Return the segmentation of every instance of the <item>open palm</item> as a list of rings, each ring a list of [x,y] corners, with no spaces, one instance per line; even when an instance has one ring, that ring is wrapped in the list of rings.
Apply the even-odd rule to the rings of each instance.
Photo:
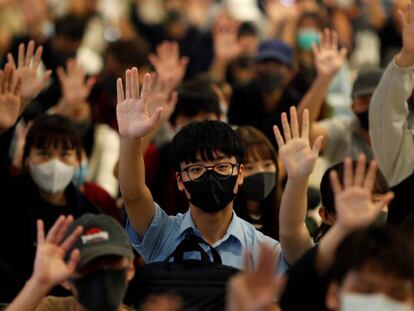
[[[299,178],[308,177],[312,172],[319,155],[319,151],[321,147],[322,137],[316,139],[312,148],[310,147],[309,136],[309,113],[306,109],[303,114],[302,131],[300,135],[300,133],[296,109],[295,107],[291,107],[290,112],[290,126],[285,112],[282,115],[282,122],[284,137],[282,136],[278,127],[274,126],[274,132],[279,148],[279,154],[286,169],[289,178]]]
[[[336,74],[343,64],[346,58],[347,52],[347,48],[338,49],[338,36],[336,32],[325,29],[325,30],[321,38],[321,44],[318,48],[317,44],[313,46],[313,52],[315,59],[315,63],[317,70],[318,74],[328,76],[330,77]]]
[[[332,186],[335,196],[335,206],[337,214],[337,219],[338,223],[348,230],[353,230],[367,226],[373,222],[381,210],[393,199],[393,193],[387,193],[382,199],[379,204],[372,203],[372,191],[375,181],[377,169],[376,161],[372,161],[366,173],[366,159],[364,155],[361,155],[358,161],[357,167],[354,175],[352,166],[352,162],[350,158],[345,159],[343,186],[339,181],[336,171],[331,172],[330,177]]]
[[[158,107],[151,115],[148,106],[149,97],[151,90],[151,75],[146,73],[143,84],[141,94],[139,92],[138,70],[134,67],[131,71],[129,68],[126,72],[125,94],[121,77],[117,81],[117,96],[118,100],[117,109],[117,117],[119,132],[121,136],[129,138],[142,138],[152,130],[160,117],[163,107]]]
[[[0,128],[6,129],[14,125],[18,118],[20,114],[21,108],[21,100],[19,94],[20,83],[16,83],[15,78],[15,70],[10,64],[6,64],[4,71],[0,71]]]
[[[414,5],[410,2],[405,10],[400,12],[401,21],[403,25],[403,48],[404,52],[412,54],[414,53]]]
[[[58,219],[45,237],[43,221],[39,220],[37,223],[37,247],[33,276],[39,283],[51,286],[51,287],[64,281],[70,277],[73,273],[79,260],[79,250],[74,250],[72,251],[68,262],[65,261],[65,255],[78,238],[82,232],[82,228],[80,227],[76,228],[62,243],[62,241],[69,226],[73,221],[73,216],[61,216]]]
[[[25,46],[22,42],[19,46],[18,55],[18,61],[17,68],[12,54],[8,53],[8,62],[16,69],[16,73],[17,77],[21,80],[21,88],[20,95],[22,99],[25,104],[29,103],[32,100],[44,89],[51,75],[51,71],[46,71],[43,75],[38,75],[38,69],[40,64],[43,51],[43,47],[38,47],[34,54],[35,45],[34,41],[30,41],[28,45],[26,50]]]

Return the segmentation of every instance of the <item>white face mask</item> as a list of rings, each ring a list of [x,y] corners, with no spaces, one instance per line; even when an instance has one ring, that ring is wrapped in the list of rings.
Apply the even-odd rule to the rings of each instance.
[[[56,159],[40,164],[34,164],[30,163],[31,176],[39,188],[46,192],[51,193],[55,193],[63,191],[71,181],[74,175],[75,171],[75,166],[68,165]]]
[[[343,294],[341,301],[341,311],[412,311],[412,309],[406,305],[392,299],[382,294],[372,294],[368,295],[364,294]]]

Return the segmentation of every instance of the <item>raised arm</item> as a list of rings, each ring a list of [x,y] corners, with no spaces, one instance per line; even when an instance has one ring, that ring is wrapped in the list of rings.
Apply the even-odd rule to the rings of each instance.
[[[298,113],[300,117],[305,109],[309,109],[310,123],[310,138],[312,143],[318,136],[323,135],[327,140],[327,135],[322,127],[318,126],[317,119],[321,112],[327,91],[333,79],[338,71],[342,66],[346,59],[347,52],[346,48],[338,49],[338,37],[336,32],[325,29],[321,37],[321,43],[319,47],[315,45],[313,47],[314,60],[317,71],[317,77],[300,103],[298,107]]]
[[[407,102],[414,89],[414,9],[413,4],[409,4],[405,12],[400,12],[403,29],[403,46],[401,51],[389,65],[384,73],[382,78],[373,96],[370,104],[369,113],[370,134],[372,147],[380,168],[390,186],[395,186],[412,174],[414,167],[414,142],[412,130],[413,124],[409,122],[410,111]]]
[[[143,83],[141,93],[139,92],[138,71],[136,67],[131,70],[127,69],[125,80],[125,93],[121,77],[117,81],[117,95],[118,99],[117,110],[117,116],[119,131],[121,138],[121,143],[119,165],[119,179],[122,196],[125,204],[129,220],[137,234],[142,237],[149,226],[154,216],[155,210],[155,206],[151,193],[145,183],[145,169],[143,157],[143,139],[155,126],[161,115],[163,108],[159,107],[150,115],[148,105],[148,98],[151,91],[151,78],[150,74],[146,74]]]
[[[22,290],[9,306],[6,309],[6,311],[19,311],[23,310],[28,311],[36,310],[42,300],[49,292],[53,287],[68,279],[74,272],[79,260],[79,250],[72,250],[69,261],[65,261],[65,256],[68,251],[80,236],[82,232],[82,228],[78,226],[64,241],[63,238],[68,227],[73,221],[73,216],[61,216],[58,219],[45,237],[43,221],[38,220],[37,225],[37,248],[33,272],[32,276],[27,282]]]
[[[340,243],[347,235],[356,230],[368,226],[372,223],[383,208],[389,204],[393,197],[391,192],[387,193],[378,203],[372,203],[372,191],[375,181],[377,169],[376,161],[372,161],[366,173],[366,157],[361,154],[354,174],[351,157],[345,160],[343,184],[341,184],[335,171],[331,172],[330,178],[335,198],[335,206],[337,215],[335,224],[333,226],[322,239],[319,245],[316,257],[316,269],[320,275],[326,274],[332,266],[336,250]]]
[[[312,247],[313,243],[304,222],[307,210],[307,195],[308,181],[317,160],[322,141],[322,136],[316,139],[312,148],[310,147],[309,138],[309,118],[308,109],[303,112],[302,130],[300,134],[300,131],[295,107],[291,107],[290,114],[290,126],[285,112],[282,115],[282,122],[284,135],[284,139],[276,125],[274,129],[277,142],[279,146],[279,154],[288,175],[288,180],[281,201],[279,221],[279,236],[284,256],[288,263],[292,264],[302,256],[306,251]]]

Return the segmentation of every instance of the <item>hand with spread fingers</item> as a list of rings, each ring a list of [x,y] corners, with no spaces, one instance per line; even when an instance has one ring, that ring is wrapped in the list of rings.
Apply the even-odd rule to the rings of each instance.
[[[21,43],[18,50],[18,62],[17,67],[14,59],[11,53],[7,54],[8,59],[8,63],[12,65],[16,70],[16,75],[21,81],[21,89],[20,94],[23,104],[22,111],[27,104],[37,97],[40,92],[46,87],[52,72],[50,69],[43,74],[38,76],[38,71],[43,51],[42,45],[35,50],[35,44],[33,40],[29,42],[26,49],[25,44]]]
[[[231,18],[225,16],[217,21],[213,29],[214,54],[216,60],[227,63],[233,60],[239,56],[241,52],[241,47],[238,41],[238,35],[239,23],[230,19]]]
[[[331,182],[335,197],[335,206],[337,214],[337,223],[348,231],[352,231],[370,225],[382,209],[389,204],[393,197],[393,193],[389,192],[377,203],[372,203],[372,190],[376,179],[377,165],[375,161],[371,161],[368,171],[366,171],[366,159],[365,155],[361,155],[358,161],[357,166],[354,173],[352,161],[350,158],[345,159],[344,170],[344,175],[342,185],[335,170],[330,173]]]
[[[64,104],[72,107],[85,102],[90,94],[92,88],[96,81],[97,80],[93,77],[86,79],[86,75],[83,67],[74,59],[69,59],[66,68],[66,72],[61,66],[57,70],[57,74],[61,85],[62,93],[62,100]]]
[[[74,272],[79,261],[80,257],[79,250],[76,249],[71,252],[69,261],[65,262],[65,256],[68,251],[81,235],[82,231],[82,227],[78,227],[64,240],[65,234],[69,226],[73,221],[73,216],[60,216],[58,219],[49,231],[46,237],[44,231],[44,224],[42,220],[37,220],[37,248],[32,279],[36,281],[36,283],[42,286],[47,286],[51,288],[56,285],[68,279]]]
[[[231,279],[228,285],[227,311],[251,311],[274,310],[276,306],[275,302],[282,291],[283,287],[283,279],[276,277],[277,255],[274,249],[267,245],[263,244],[260,247],[260,254],[258,266],[253,269],[250,258],[251,254],[245,252],[244,269],[242,272]]]
[[[11,64],[6,64],[4,71],[0,70],[0,133],[8,129],[14,125],[17,121],[18,117],[20,116],[22,103],[21,102],[20,94],[21,86],[21,80],[16,77],[16,72]]]
[[[411,1],[405,10],[399,12],[402,25],[403,47],[401,51],[397,57],[397,64],[403,67],[406,67],[414,65],[414,5]]]
[[[158,76],[158,78],[164,81],[173,81],[170,91],[171,92],[181,83],[184,78],[189,60],[188,57],[180,57],[179,46],[177,42],[171,42],[165,41],[157,46],[157,53],[149,55],[149,60],[154,67]]]
[[[165,80],[159,77],[156,73],[151,73],[151,80],[154,81],[153,85],[149,99],[149,108],[150,114],[156,111],[160,107],[164,107],[160,118],[160,122],[164,122],[169,120],[175,109],[178,97],[178,93],[175,91],[171,92],[174,87],[175,82],[174,79]]]
[[[289,179],[306,178],[312,173],[321,147],[323,137],[321,136],[316,139],[311,149],[309,138],[309,113],[306,109],[303,114],[302,131],[300,132],[296,109],[295,107],[291,107],[290,112],[290,125],[286,113],[282,113],[282,122],[284,137],[277,126],[274,127],[274,132],[279,148],[279,154],[284,165]]]
[[[149,97],[151,93],[151,76],[147,73],[144,78],[141,94],[139,88],[138,71],[135,67],[126,71],[125,82],[125,93],[124,90],[123,83],[121,78],[118,78],[117,83],[117,117],[119,132],[122,137],[131,138],[142,138],[146,135],[153,129],[160,118],[163,108],[164,107],[158,107],[155,111],[151,113],[149,107]]]
[[[348,49],[344,48],[338,49],[338,36],[336,32],[328,29],[325,29],[321,37],[321,43],[318,47],[315,43],[312,48],[315,60],[316,70],[317,68],[318,75],[325,76],[331,78],[335,75],[345,62]]]

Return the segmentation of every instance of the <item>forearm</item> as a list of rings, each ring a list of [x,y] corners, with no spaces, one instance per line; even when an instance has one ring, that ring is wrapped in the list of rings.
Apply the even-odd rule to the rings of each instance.
[[[309,110],[309,115],[310,123],[315,122],[320,114],[328,89],[333,77],[324,75],[318,75],[316,79],[311,86],[300,103],[298,107],[298,114],[300,119],[304,110],[307,109]]]
[[[333,264],[335,259],[335,254],[337,249],[339,245],[342,241],[350,232],[346,230],[338,224],[335,224],[326,234],[322,239],[318,246],[316,258],[316,270],[320,276],[324,275],[329,271]]]
[[[38,282],[32,278],[27,281],[27,282],[16,298],[12,302],[6,309],[6,311],[23,311],[21,310],[30,311],[35,310],[42,300],[48,293],[50,290],[50,286],[45,285]]]
[[[368,3],[368,15],[370,23],[373,28],[378,30],[382,28],[384,26],[386,19],[386,14],[384,8],[382,4],[379,0],[370,0]]]
[[[284,255],[289,264],[292,264],[298,260],[307,250],[311,248],[313,244],[304,222],[307,210],[307,198],[308,178],[304,178],[300,179],[288,179],[284,192],[282,196],[280,212],[280,230],[279,235]]]
[[[152,196],[145,182],[145,168],[143,156],[142,139],[137,139],[121,138],[121,143],[119,163],[119,180],[122,197],[126,206],[128,216],[134,228],[140,236],[143,236],[154,215],[155,208]]]
[[[414,88],[414,67],[398,67],[397,62],[401,66],[414,64],[414,59],[409,56],[399,55],[387,68],[372,98],[369,111],[370,115],[370,134],[372,147],[380,168],[390,186],[394,186],[403,180],[411,174],[414,168],[414,146],[413,135],[408,123],[408,117],[410,113],[407,102]]]

